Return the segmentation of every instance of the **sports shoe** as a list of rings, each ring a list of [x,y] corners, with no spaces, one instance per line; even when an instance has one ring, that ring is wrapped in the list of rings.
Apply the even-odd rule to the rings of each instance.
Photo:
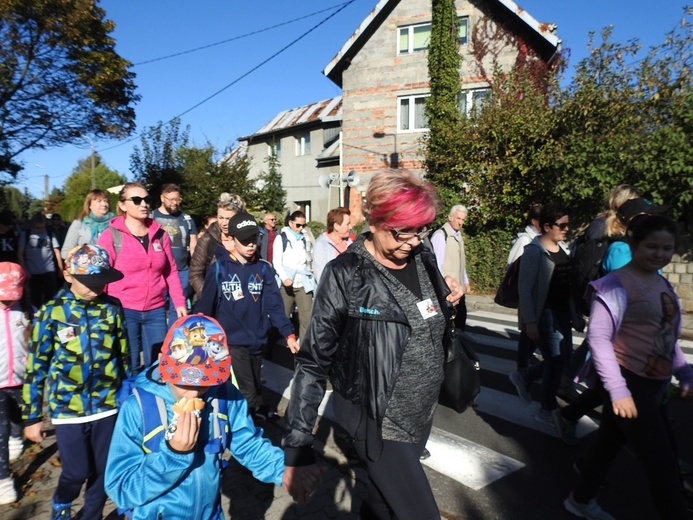
[[[569,446],[573,446],[578,445],[579,441],[576,435],[576,424],[569,421],[563,417],[560,407],[551,411],[551,417],[559,435],[562,441]]]
[[[425,448],[424,449],[419,458],[419,460],[421,460],[422,461],[427,459],[430,458],[431,454],[429,450]]]
[[[529,390],[529,386],[523,376],[520,372],[516,370],[509,374],[509,378],[515,387],[519,397],[523,401],[527,404],[529,404],[533,401]]]
[[[541,408],[538,413],[534,415],[534,419],[538,422],[544,424],[553,426],[553,422],[551,412],[545,409]]]
[[[52,502],[52,510],[50,520],[72,520],[71,511],[71,503],[60,503]]]
[[[592,499],[586,504],[582,504],[574,501],[572,493],[564,500],[564,506],[567,511],[579,517],[591,520],[616,520],[613,516],[604,511],[596,502],[596,500]]]
[[[16,490],[14,486],[14,480],[11,478],[8,478],[0,480],[0,504],[9,504],[17,501],[18,496]]]
[[[9,462],[13,462],[19,459],[24,449],[24,444],[22,438],[10,437],[8,441],[9,455]]]

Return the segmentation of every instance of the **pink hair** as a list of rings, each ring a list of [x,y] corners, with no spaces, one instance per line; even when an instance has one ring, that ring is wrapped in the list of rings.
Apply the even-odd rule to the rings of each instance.
[[[435,218],[439,200],[434,187],[408,170],[401,170],[387,169],[376,173],[369,183],[364,210],[369,224],[382,226],[390,229],[401,228],[419,228],[431,223]]]

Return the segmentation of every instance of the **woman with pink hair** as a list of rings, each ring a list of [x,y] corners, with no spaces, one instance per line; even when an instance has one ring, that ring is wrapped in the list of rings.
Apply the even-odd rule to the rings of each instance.
[[[303,475],[309,475],[314,461],[312,432],[329,377],[333,387],[333,402],[336,420],[350,435],[368,473],[368,495],[362,506],[360,518],[389,518],[425,520],[441,518],[420,460],[429,434],[443,376],[444,350],[442,340],[448,313],[447,301],[458,301],[463,292],[456,281],[441,277],[433,253],[421,245],[435,217],[438,200],[434,187],[407,170],[386,170],[377,173],[369,183],[364,210],[370,229],[324,268],[314,303],[308,329],[296,358],[296,369],[289,406],[286,415],[288,428],[283,440],[286,467],[284,484],[298,500],[311,494]]]

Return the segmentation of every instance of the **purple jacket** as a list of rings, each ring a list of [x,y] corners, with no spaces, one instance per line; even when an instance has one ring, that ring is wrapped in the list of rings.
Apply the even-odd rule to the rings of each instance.
[[[632,395],[621,373],[614,349],[613,344],[623,319],[628,303],[628,299],[626,291],[618,277],[613,272],[589,284],[595,291],[591,309],[590,320],[587,336],[594,365],[605,388],[609,392],[612,402]],[[673,373],[684,386],[693,386],[693,370],[686,360],[677,341],[674,348],[673,360]],[[680,320],[676,336],[680,336]],[[667,280],[667,285],[673,290]]]

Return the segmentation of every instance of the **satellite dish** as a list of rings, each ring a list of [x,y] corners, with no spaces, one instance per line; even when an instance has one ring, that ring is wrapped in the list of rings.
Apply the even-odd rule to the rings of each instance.
[[[326,174],[320,174],[318,178],[318,185],[322,188],[329,188],[330,186],[331,181],[330,177]]]
[[[358,174],[355,170],[352,170],[347,174],[346,179],[347,184],[349,187],[353,187],[358,185],[360,181],[360,178]]]

